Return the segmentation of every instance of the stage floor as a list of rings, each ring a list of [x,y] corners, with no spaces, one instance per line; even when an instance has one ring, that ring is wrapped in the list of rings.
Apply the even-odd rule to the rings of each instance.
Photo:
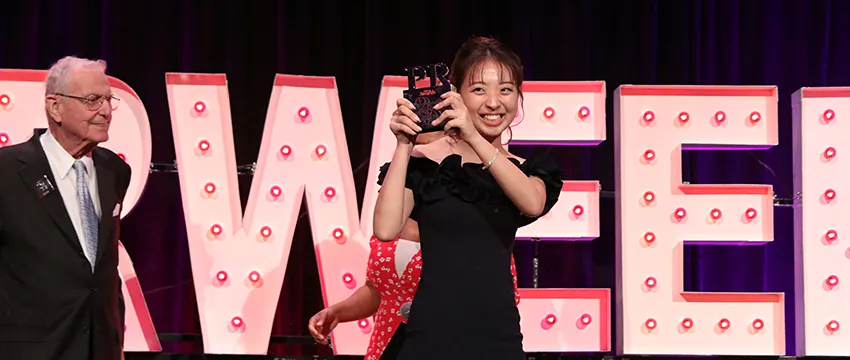
[[[781,357],[771,356],[762,357],[748,356],[707,356],[703,357],[687,356],[640,356],[630,355],[624,356],[602,355],[572,355],[550,354],[527,354],[527,360],[653,360],[677,360],[696,359],[749,360],[800,359],[826,359],[833,360],[842,359],[846,360],[848,358],[832,357],[801,357],[785,356]],[[279,356],[233,355],[187,354],[143,353],[127,353],[124,360],[242,360],[362,360],[363,356],[328,356],[324,355],[308,356]]]

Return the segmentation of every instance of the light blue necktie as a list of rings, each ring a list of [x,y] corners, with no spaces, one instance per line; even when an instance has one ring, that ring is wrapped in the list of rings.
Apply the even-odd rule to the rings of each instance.
[[[77,195],[80,206],[81,223],[83,230],[84,242],[86,249],[86,256],[94,269],[94,266],[97,252],[98,232],[99,222],[88,187],[85,174],[86,170],[83,161],[76,160],[73,166],[76,174],[77,182],[76,187]]]

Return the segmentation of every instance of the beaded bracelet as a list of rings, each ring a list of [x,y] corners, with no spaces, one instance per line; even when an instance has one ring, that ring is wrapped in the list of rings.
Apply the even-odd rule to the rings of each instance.
[[[489,168],[496,160],[498,156],[500,151],[499,152],[498,148],[496,152],[486,165],[483,166],[483,170],[485,170]]]

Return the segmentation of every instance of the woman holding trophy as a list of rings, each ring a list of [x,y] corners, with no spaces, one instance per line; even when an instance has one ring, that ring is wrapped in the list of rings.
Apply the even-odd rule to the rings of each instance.
[[[377,240],[394,242],[410,217],[418,223],[423,266],[420,281],[412,302],[404,340],[398,358],[402,360],[462,359],[525,360],[518,314],[509,267],[517,228],[531,223],[551,209],[558,199],[562,185],[562,172],[556,162],[542,157],[522,159],[509,153],[502,145],[502,133],[508,129],[521,104],[522,67],[518,56],[498,41],[488,38],[472,38],[457,51],[449,76],[450,81],[458,90],[438,94],[440,102],[432,106],[418,99],[400,98],[390,126],[397,139],[397,146],[391,162],[383,167],[379,176],[380,191],[375,208],[374,231]],[[447,132],[451,136],[414,148],[414,140],[423,130]],[[440,114],[435,119],[432,110]]]

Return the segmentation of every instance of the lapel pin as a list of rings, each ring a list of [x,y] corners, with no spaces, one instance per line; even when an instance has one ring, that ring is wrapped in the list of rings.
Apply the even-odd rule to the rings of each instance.
[[[43,175],[42,178],[37,181],[34,186],[37,193],[39,199],[42,199],[55,190],[53,185],[47,176],[48,175]]]

